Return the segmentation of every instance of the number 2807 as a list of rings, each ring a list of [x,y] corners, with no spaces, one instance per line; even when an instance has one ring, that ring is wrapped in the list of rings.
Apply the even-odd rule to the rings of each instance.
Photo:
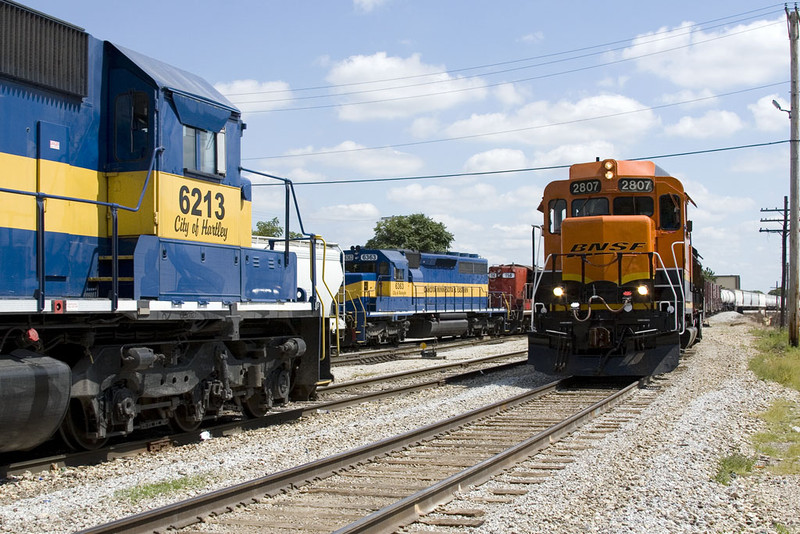
[[[183,214],[210,218],[213,214],[216,219],[223,220],[225,215],[224,196],[220,191],[213,195],[213,200],[211,191],[205,191],[205,193],[198,188],[191,189],[185,185],[180,188],[179,196],[180,210]]]

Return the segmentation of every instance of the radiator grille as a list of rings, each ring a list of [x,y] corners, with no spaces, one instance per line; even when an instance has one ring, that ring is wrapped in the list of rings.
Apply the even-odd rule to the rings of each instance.
[[[88,74],[88,34],[81,29],[7,0],[0,0],[0,75],[27,82],[74,96],[87,96]]]

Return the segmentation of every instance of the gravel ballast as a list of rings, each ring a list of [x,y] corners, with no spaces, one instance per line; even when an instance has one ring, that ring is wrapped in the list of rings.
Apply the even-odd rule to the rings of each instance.
[[[481,532],[779,532],[776,524],[800,533],[800,476],[770,476],[761,470],[752,476],[736,478],[728,487],[713,481],[719,458],[738,452],[753,456],[748,437],[764,428],[756,415],[780,397],[800,402],[800,394],[757,379],[747,369],[752,322],[730,312],[713,318],[702,343],[680,369],[663,381],[661,394],[638,417],[576,457],[565,469],[509,504],[489,505]],[[408,430],[548,382],[548,378],[526,367],[459,385],[411,393],[397,399],[362,405],[337,412],[317,414],[292,423],[87,467],[63,469],[44,474],[20,476],[0,484],[0,532],[70,532],[257,477]],[[335,369],[339,382],[443,362],[417,359]],[[117,491],[194,476],[203,483],[135,503],[121,496]],[[525,348],[525,339],[506,343],[441,353],[450,361]],[[487,491],[481,486],[472,493]]]
[[[758,468],[753,475],[735,478],[728,487],[714,481],[720,459],[734,453],[755,456],[748,438],[765,427],[756,415],[766,410],[775,399],[786,398],[800,404],[800,393],[756,378],[746,367],[752,353],[750,332],[756,324],[738,314],[728,312],[710,318],[711,327],[705,329],[703,340],[677,371],[667,377],[661,394],[647,407],[636,421],[630,422],[580,455],[564,469],[510,504],[494,506],[487,510],[486,523],[475,532],[585,532],[610,533],[800,532],[800,476],[774,476]],[[487,489],[478,487],[477,494]]]

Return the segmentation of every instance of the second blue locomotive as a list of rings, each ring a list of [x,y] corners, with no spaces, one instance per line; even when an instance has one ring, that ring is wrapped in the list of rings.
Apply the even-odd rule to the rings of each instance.
[[[401,250],[365,249],[354,247],[345,252],[344,314],[347,324],[344,344],[375,345],[386,343],[397,343],[408,337],[415,338],[496,334],[503,332],[506,310],[490,307],[488,284],[488,261],[475,254],[453,253],[440,254]]]

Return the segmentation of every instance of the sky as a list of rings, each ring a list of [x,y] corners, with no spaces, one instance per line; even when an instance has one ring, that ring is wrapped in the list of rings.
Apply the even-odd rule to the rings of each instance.
[[[780,281],[781,234],[758,231],[781,226],[759,220],[783,217],[760,209],[781,208],[790,187],[788,114],[773,107],[773,99],[788,110],[790,94],[789,42],[784,4],[748,0],[651,2],[614,0],[563,3],[534,0],[322,0],[306,1],[246,0],[212,1],[18,0],[25,5],[84,28],[95,37],[119,44],[204,77],[241,109],[247,126],[242,143],[243,167],[293,180],[305,229],[345,248],[368,241],[381,217],[422,213],[446,225],[455,238],[450,250],[480,254],[491,263],[531,263],[531,227],[543,222],[538,207],[545,184],[568,177],[568,165],[600,159],[650,159],[683,182],[692,199],[693,243],[714,274],[740,274],[743,289],[769,291]],[[259,185],[267,181],[253,175],[254,221],[283,217],[283,189]]]

